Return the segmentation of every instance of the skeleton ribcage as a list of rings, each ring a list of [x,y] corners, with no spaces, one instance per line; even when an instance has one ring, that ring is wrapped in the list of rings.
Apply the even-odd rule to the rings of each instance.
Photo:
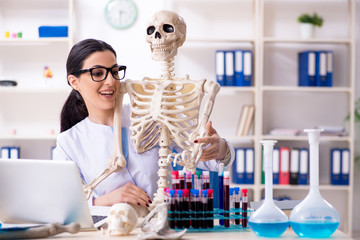
[[[134,146],[137,152],[141,153],[150,149],[159,143],[160,131],[160,127],[164,126],[169,130],[170,138],[179,146],[184,149],[188,149],[191,145],[189,141],[189,136],[193,130],[197,127],[201,101],[203,97],[203,85],[205,80],[198,81],[186,80],[172,80],[147,79],[140,81],[126,80],[126,88],[131,100],[131,124],[130,129],[132,133],[131,139],[133,140]]]

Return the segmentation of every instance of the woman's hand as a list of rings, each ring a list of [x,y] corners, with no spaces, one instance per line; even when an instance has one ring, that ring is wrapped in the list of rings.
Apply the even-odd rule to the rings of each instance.
[[[99,197],[99,198],[94,199],[93,204],[97,206],[111,206],[117,203],[131,203],[137,205],[142,205],[146,207],[149,207],[149,203],[151,203],[151,201],[147,193],[137,186],[131,183],[126,183],[126,184],[120,187],[109,193]]]
[[[215,159],[218,160],[223,160],[225,157],[226,152],[228,147],[227,148],[227,143],[221,138],[220,137],[217,132],[212,126],[212,122],[210,120],[206,125],[206,129],[209,135],[208,137],[200,138],[196,139],[193,143],[205,143],[205,145],[209,145],[209,146],[203,149],[202,154],[200,158],[200,161],[207,161]]]

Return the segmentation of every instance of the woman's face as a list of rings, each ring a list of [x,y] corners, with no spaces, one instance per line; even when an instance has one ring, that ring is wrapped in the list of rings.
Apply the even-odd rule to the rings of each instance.
[[[78,78],[72,75],[69,76],[69,81],[73,88],[77,90],[80,93],[84,100],[89,113],[89,117],[94,116],[98,116],[102,115],[107,112],[112,115],[115,105],[115,98],[119,89],[120,84],[120,80],[115,80],[109,71],[106,79],[100,82],[96,82],[92,80],[90,72],[86,72],[81,74]],[[95,52],[92,54],[84,61],[82,69],[89,69],[95,67],[103,67],[110,68],[114,66],[117,62],[116,58],[112,52],[108,50],[101,52]]]

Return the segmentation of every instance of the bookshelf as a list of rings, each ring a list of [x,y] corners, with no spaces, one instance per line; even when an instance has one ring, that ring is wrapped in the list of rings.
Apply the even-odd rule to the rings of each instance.
[[[0,76],[2,80],[9,79],[17,81],[17,87],[0,87],[0,146],[20,146],[20,158],[51,159],[51,148],[56,142],[56,137],[59,132],[59,117],[62,106],[70,92],[70,88],[66,82],[65,64],[68,53],[73,44],[74,12],[74,0],[1,0],[0,5],[0,30],[1,34],[0,41]],[[50,38],[39,38],[37,28],[42,25],[51,26],[68,26],[68,37]],[[46,83],[43,74],[44,66],[49,66],[54,76]],[[6,31],[13,32],[22,32],[22,38],[7,38],[3,35]]]
[[[253,85],[249,87],[222,87],[217,97],[211,117],[214,126],[221,135],[231,141],[234,147],[253,147],[255,151],[255,184],[238,186],[250,189],[249,197],[251,201],[259,201],[264,195],[264,187],[261,183],[261,146],[259,142],[264,139],[273,139],[278,140],[276,147],[286,146],[293,147],[308,147],[307,136],[303,133],[297,136],[272,136],[268,134],[272,128],[295,128],[301,130],[319,125],[343,125],[344,118],[350,111],[350,119],[345,136],[320,136],[320,192],[338,211],[341,218],[340,229],[350,235],[352,231],[353,182],[354,170],[350,170],[350,186],[330,186],[330,148],[335,147],[345,147],[350,149],[351,165],[354,158],[354,119],[355,85],[355,0],[344,1],[336,0],[327,1],[323,0],[310,1],[290,0],[227,0],[223,1],[217,0],[208,1],[172,0],[167,5],[169,9],[175,11],[185,19],[188,30],[187,39],[183,47],[179,49],[175,62],[175,71],[177,76],[189,75],[191,79],[201,79],[216,80],[214,68],[215,64],[215,51],[221,49],[251,49],[253,53]],[[317,50],[332,50],[334,54],[334,74],[332,87],[297,87],[297,53],[308,49]],[[324,25],[316,30],[314,39],[301,39],[296,19],[302,13],[315,11],[324,18]],[[248,104],[255,104],[255,116],[250,135],[242,137],[235,136],[242,106]],[[308,186],[274,185],[274,197],[289,196],[293,199],[303,199],[309,190]]]

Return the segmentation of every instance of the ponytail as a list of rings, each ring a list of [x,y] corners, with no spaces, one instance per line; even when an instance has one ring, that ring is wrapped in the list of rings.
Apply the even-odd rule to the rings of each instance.
[[[60,132],[66,131],[67,130],[76,124],[84,119],[88,116],[88,111],[86,107],[85,103],[82,97],[79,93],[79,92],[73,89],[65,102],[61,112],[60,121],[60,128],[61,126]]]

